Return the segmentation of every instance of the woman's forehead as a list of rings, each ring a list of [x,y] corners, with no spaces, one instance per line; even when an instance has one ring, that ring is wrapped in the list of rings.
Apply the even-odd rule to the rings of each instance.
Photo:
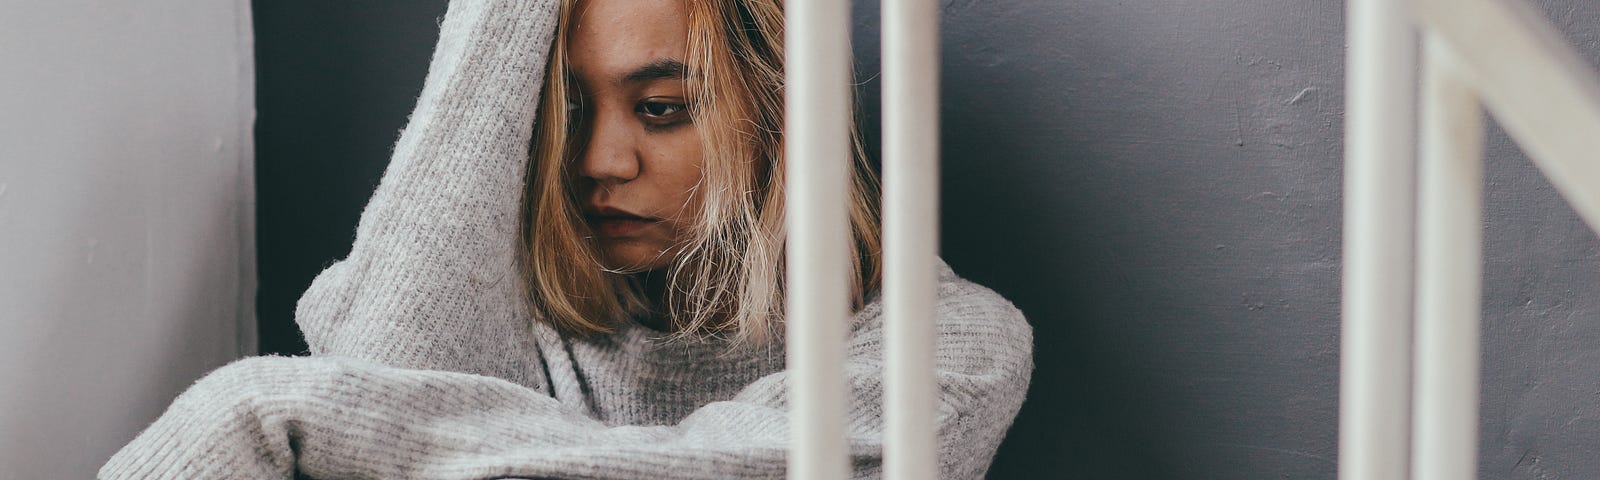
[[[687,50],[688,16],[682,0],[583,0],[577,3],[568,45],[568,55],[572,71],[586,84],[623,84],[630,80],[637,80],[641,69],[654,66],[657,71],[672,62],[681,68]]]

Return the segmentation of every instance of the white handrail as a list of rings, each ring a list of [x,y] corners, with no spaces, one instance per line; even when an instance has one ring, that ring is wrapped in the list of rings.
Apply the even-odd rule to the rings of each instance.
[[[1524,2],[1503,0],[1352,0],[1350,4],[1347,107],[1345,257],[1339,478],[1346,480],[1405,479],[1407,465],[1414,480],[1476,479],[1482,261],[1481,214],[1483,109],[1491,113],[1592,228],[1600,232],[1600,81],[1550,25]],[[1408,138],[1414,102],[1410,96],[1412,61],[1399,61],[1414,49],[1410,27],[1413,22],[1425,37],[1421,163],[1419,226],[1415,312],[1396,313],[1411,291],[1410,225],[1395,226],[1395,219],[1410,213],[1413,163],[1398,141]],[[1395,356],[1411,348],[1406,314],[1415,320],[1416,356],[1402,361]],[[1413,443],[1407,449],[1404,417],[1415,414]],[[1416,402],[1409,412],[1392,409],[1414,393]],[[1395,383],[1409,373],[1415,362],[1415,385]]]
[[[1591,69],[1543,18],[1523,2],[1498,0],[1413,0],[1418,21],[1460,52],[1465,76],[1496,120],[1520,145],[1592,229],[1600,230],[1600,85]]]

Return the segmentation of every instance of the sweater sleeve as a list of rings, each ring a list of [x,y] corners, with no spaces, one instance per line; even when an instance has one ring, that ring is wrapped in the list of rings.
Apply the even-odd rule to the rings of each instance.
[[[297,304],[296,318],[313,355],[344,356],[397,367],[445,370],[504,378],[523,385],[542,384],[526,323],[530,316],[516,262],[529,142],[548,52],[556,23],[559,0],[451,0],[422,94],[398,142],[383,179],[362,214],[351,253],[319,275]]]
[[[235,362],[207,376],[176,400],[165,415],[120,452],[99,472],[103,479],[253,478],[286,480],[297,474],[313,478],[379,479],[554,478],[625,479],[781,478],[785,474],[788,441],[787,376],[783,371],[757,380],[730,400],[706,404],[674,426],[607,426],[563,405],[548,395],[498,379],[454,372],[408,370],[337,357],[309,358],[260,357]],[[938,422],[942,479],[981,479],[1023,399],[1031,370],[1031,331],[1018,312],[1001,297],[969,283],[942,287],[968,290],[939,305],[937,375],[940,392]],[[882,429],[881,384],[881,331],[875,318],[860,325],[852,337],[846,378],[854,390],[848,417],[849,447],[855,478],[879,478]]]

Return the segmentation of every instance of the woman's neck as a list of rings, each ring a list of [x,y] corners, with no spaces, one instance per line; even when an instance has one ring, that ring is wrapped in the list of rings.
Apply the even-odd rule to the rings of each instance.
[[[663,332],[676,332],[675,326],[667,324],[671,316],[665,314],[669,286],[665,268],[635,274],[635,278],[641,289],[647,304],[650,313],[639,319],[640,323],[649,328]]]

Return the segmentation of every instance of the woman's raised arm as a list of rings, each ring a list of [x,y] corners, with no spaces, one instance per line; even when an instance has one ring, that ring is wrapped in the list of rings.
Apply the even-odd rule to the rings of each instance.
[[[314,355],[344,356],[397,367],[444,370],[495,376],[533,387],[542,384],[527,325],[529,318],[522,281],[511,258],[517,258],[529,142],[551,40],[556,27],[559,0],[451,0],[420,100],[394,151],[385,176],[363,212],[350,255],[322,272],[299,301],[295,317]]]

